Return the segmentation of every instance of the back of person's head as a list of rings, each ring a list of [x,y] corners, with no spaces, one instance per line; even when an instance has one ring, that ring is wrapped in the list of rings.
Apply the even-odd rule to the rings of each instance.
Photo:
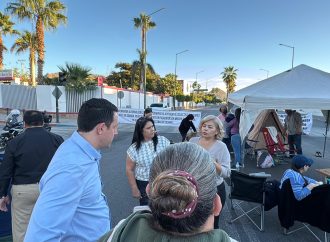
[[[136,149],[139,150],[143,141],[144,141],[143,130],[143,129],[149,121],[150,122],[155,126],[154,121],[152,118],[146,117],[140,117],[136,122],[136,123],[133,135],[132,144],[135,143],[136,143]],[[156,132],[154,138],[153,136],[153,141],[155,145],[154,147],[156,151],[156,147],[158,140]]]
[[[203,124],[209,121],[212,121],[214,123],[215,127],[218,132],[218,133],[215,138],[219,140],[221,140],[223,136],[224,132],[222,123],[219,119],[219,118],[213,115],[206,115],[201,121],[199,125],[199,128],[201,131]]]
[[[228,112],[227,105],[225,104],[221,104],[219,108],[219,112],[225,114],[229,113]]]
[[[216,174],[215,167],[208,152],[196,144],[185,142],[172,145],[168,147],[157,155],[152,164],[150,171],[149,186],[150,186],[149,195],[149,205],[156,223],[156,225],[169,232],[180,233],[194,233],[199,231],[206,222],[209,216],[213,215],[213,203],[216,196]]]
[[[118,112],[118,108],[113,104],[107,100],[106,99],[98,98],[93,98],[83,103],[79,110],[77,124],[78,122],[78,131],[83,132],[88,132],[94,129],[97,124],[101,123],[105,123],[105,125],[109,128],[114,119],[114,112]]]
[[[306,157],[307,156],[301,155],[295,155],[292,160],[291,164],[291,168],[296,171],[299,172],[300,170],[301,169],[305,167],[305,166],[309,166],[309,167],[315,162],[311,159]]]
[[[291,115],[293,111],[294,110],[289,109],[285,109],[285,113],[289,115]]]
[[[25,111],[23,118],[25,125],[30,126],[42,126],[43,124],[43,116],[41,112],[36,110],[27,110],[29,111]]]
[[[238,121],[238,124],[240,122],[241,110],[241,108],[237,108],[235,111],[235,117]]]
[[[144,115],[151,113],[152,113],[152,108],[149,107],[144,110]]]
[[[187,120],[194,120],[194,115],[192,114],[188,114],[186,117]]]
[[[235,111],[235,116],[236,118],[240,118],[241,112],[241,108],[237,108]]]

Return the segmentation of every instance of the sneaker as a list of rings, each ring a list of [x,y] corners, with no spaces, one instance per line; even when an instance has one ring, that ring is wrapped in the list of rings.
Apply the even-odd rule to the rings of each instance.
[[[239,162],[239,167],[242,168],[244,168],[244,164],[240,163]]]

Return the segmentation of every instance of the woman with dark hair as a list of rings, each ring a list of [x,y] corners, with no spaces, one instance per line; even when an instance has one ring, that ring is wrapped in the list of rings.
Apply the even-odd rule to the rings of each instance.
[[[187,134],[190,128],[192,128],[195,133],[196,131],[196,129],[193,122],[192,122],[194,119],[194,115],[192,114],[188,114],[181,122],[179,127],[179,131],[182,137],[182,141],[183,143],[186,139]]]
[[[134,213],[124,220],[120,221],[114,229],[102,237],[100,241],[116,242],[127,241],[188,241],[192,242],[209,241],[228,242],[233,241],[222,229],[213,229],[213,224],[214,216],[219,214],[222,207],[220,199],[217,194],[216,183],[216,169],[212,160],[207,151],[195,144],[189,143],[179,143],[170,146],[158,154],[151,165],[148,189],[150,211],[141,211]]]
[[[228,119],[225,120],[229,123],[227,123],[227,128],[230,129],[231,140],[231,144],[234,151],[235,159],[235,163],[236,167],[243,167],[244,165],[242,161],[241,160],[241,138],[239,132],[239,127],[241,111],[241,108],[237,108],[235,111],[235,119],[234,117],[231,121],[227,121]]]
[[[224,132],[223,134],[222,143],[223,141],[226,145],[229,151],[232,151],[230,135],[230,132],[226,132],[228,123],[226,121],[228,110],[227,105],[225,104],[221,104],[219,108],[220,115],[219,113],[218,117],[222,124]]]
[[[219,108],[219,111],[220,113],[218,117],[222,123],[224,123],[227,116],[228,111],[227,106],[226,104],[221,104]]]
[[[150,167],[154,158],[158,153],[164,149],[170,144],[169,140],[162,136],[158,136],[155,132],[154,123],[153,119],[145,117],[140,117],[136,123],[131,146],[127,149],[126,170],[126,174],[128,178],[128,181],[132,191],[132,197],[140,199],[140,205],[148,205],[148,198],[145,190],[148,183],[149,177],[149,173]]]

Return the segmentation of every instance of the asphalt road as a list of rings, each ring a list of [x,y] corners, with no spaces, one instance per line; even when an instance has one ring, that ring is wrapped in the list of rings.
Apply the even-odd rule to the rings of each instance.
[[[112,226],[116,225],[120,220],[126,217],[131,213],[134,206],[138,205],[138,201],[132,198],[130,190],[125,173],[125,167],[126,151],[131,142],[133,130],[133,125],[120,125],[119,134],[114,140],[111,148],[102,150],[101,170],[101,174],[104,186],[104,192],[107,196],[110,204],[112,222]],[[220,217],[221,221],[220,226],[232,237],[239,241],[266,241],[270,242],[289,241],[295,242],[300,241],[318,241],[305,229],[288,236],[283,235],[283,231],[279,223],[277,216],[277,207],[266,213],[265,222],[265,232],[260,232],[245,218],[240,219],[239,221],[232,224],[228,223],[232,214],[236,214],[236,210],[231,210],[228,199]],[[324,122],[323,118],[318,117],[314,119],[314,123],[311,135],[303,135],[303,150],[304,154],[313,158],[315,163],[307,175],[319,180],[323,178],[315,172],[314,168],[326,168],[330,167],[330,149],[328,144],[326,149],[325,158],[318,158],[314,157],[315,151],[322,151],[324,138]],[[175,127],[157,127],[159,133],[175,142],[180,142],[180,135]],[[265,170],[261,170],[272,174],[272,179],[279,179],[283,173],[290,165],[281,165]],[[76,128],[72,126],[59,126],[53,127],[52,131],[61,135],[66,139]],[[260,169],[256,168],[255,161],[251,160],[246,160],[246,166],[243,171],[247,173],[260,171]],[[202,110],[202,116],[209,114],[218,114],[218,108],[210,108]],[[323,235],[317,228],[315,231],[318,235]]]

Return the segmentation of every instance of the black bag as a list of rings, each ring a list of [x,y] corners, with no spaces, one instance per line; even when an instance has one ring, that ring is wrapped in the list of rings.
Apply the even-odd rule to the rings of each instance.
[[[265,195],[265,211],[267,211],[271,209],[279,204],[279,194],[280,190],[279,185],[280,187],[280,182],[277,180],[268,180],[270,181],[266,181],[264,185]]]

